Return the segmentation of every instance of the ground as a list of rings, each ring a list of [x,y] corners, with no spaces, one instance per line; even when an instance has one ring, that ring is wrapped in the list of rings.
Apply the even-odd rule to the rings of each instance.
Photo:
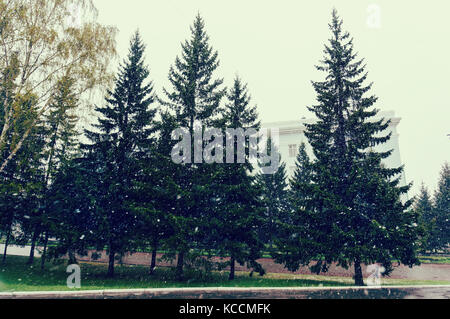
[[[228,271],[214,272],[208,275],[201,272],[186,270],[186,280],[182,282],[175,282],[173,268],[159,267],[153,276],[148,275],[148,266],[136,265],[117,265],[115,279],[106,278],[106,263],[80,262],[81,272],[81,285],[83,290],[125,289],[144,288],[169,288],[192,287],[344,287],[353,285],[353,279],[348,276],[319,276],[308,274],[273,273],[268,270],[268,274],[263,277],[256,275],[250,278],[248,272],[238,271],[236,280],[231,282],[227,279]],[[44,270],[40,270],[40,259],[37,257],[33,266],[26,265],[27,257],[19,256],[7,256],[6,264],[0,266],[0,292],[35,291],[59,291],[70,290],[67,286],[66,260],[61,260],[56,263],[47,263]],[[450,285],[450,280],[445,280],[441,278],[434,280],[392,278],[382,279],[382,285]],[[438,265],[447,269],[447,276],[450,265]]]

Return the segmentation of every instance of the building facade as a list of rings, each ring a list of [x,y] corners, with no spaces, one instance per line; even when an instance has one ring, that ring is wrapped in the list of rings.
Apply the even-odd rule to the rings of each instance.
[[[305,143],[307,151],[310,157],[312,156],[312,150],[305,135],[305,124],[314,122],[314,119],[308,119],[304,118],[297,121],[289,121],[266,123],[262,125],[263,129],[279,129],[279,150],[282,162],[286,163],[286,170],[289,177],[291,177],[295,171],[296,159],[301,144]],[[393,150],[393,152],[390,157],[384,160],[384,164],[388,167],[399,167],[403,165],[401,160],[399,142],[399,135],[397,131],[397,127],[402,119],[395,116],[395,112],[391,111],[389,112],[380,112],[375,120],[383,118],[391,121],[388,130],[383,133],[392,132],[392,137],[388,142],[374,148],[376,151],[383,152]],[[404,174],[401,178],[401,184],[406,186],[406,180]]]

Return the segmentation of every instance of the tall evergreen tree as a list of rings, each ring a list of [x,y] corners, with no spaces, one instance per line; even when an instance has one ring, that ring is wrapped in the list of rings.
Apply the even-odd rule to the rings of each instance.
[[[204,127],[212,124],[219,113],[221,100],[226,92],[221,87],[223,79],[213,79],[214,71],[219,67],[218,53],[213,50],[209,43],[209,38],[205,30],[205,23],[198,14],[191,29],[191,38],[183,43],[181,56],[176,58],[174,66],[169,69],[169,80],[172,86],[172,91],[164,90],[168,101],[161,101],[175,116],[178,127],[187,128],[192,138],[194,137],[195,123],[200,120]],[[208,184],[211,179],[207,177],[213,172],[209,165],[194,164],[194,157],[190,163],[184,164],[177,179],[178,188],[182,190],[177,201],[180,209],[174,214],[178,231],[170,241],[173,249],[178,251],[177,270],[177,276],[180,281],[183,277],[183,267],[186,255],[201,233],[194,231],[205,217],[206,206],[205,201],[211,196],[207,194],[210,188]]]
[[[173,222],[174,212],[182,208],[177,207],[177,199],[178,195],[181,191],[178,187],[177,180],[181,166],[174,163],[171,157],[171,151],[175,144],[172,138],[172,133],[177,127],[175,118],[166,111],[160,111],[160,119],[156,124],[158,134],[154,151],[147,156],[142,158],[140,163],[141,169],[136,180],[134,193],[130,205],[134,211],[138,214],[139,228],[139,233],[138,244],[144,248],[150,248],[152,252],[152,256],[150,264],[150,274],[153,274],[156,264],[157,250],[164,247],[166,240],[174,235],[175,231]]]
[[[19,197],[21,187],[14,174],[15,166],[9,165],[7,171],[0,174],[0,229],[2,233],[6,235],[6,239],[4,252],[2,260],[5,262],[8,245],[10,242],[12,235],[12,227],[17,220],[18,212],[16,208],[18,208]],[[1,73],[0,98],[0,131],[3,131],[5,123],[4,119],[6,114],[9,112],[14,112],[12,107],[14,100],[14,96],[15,82],[19,74],[19,62],[16,53],[16,55],[11,56],[11,65],[8,67],[3,69]],[[8,143],[0,144],[0,158],[6,158],[8,150]]]
[[[10,161],[0,177],[0,221],[6,234],[6,242],[3,260],[5,260],[8,245],[13,239],[22,244],[27,244],[31,239],[32,245],[30,252],[29,264],[34,261],[34,247],[38,239],[41,232],[41,218],[43,206],[44,172],[44,166],[43,162],[45,141],[46,137],[44,127],[40,121],[30,133],[30,135],[24,142],[23,148],[18,153],[14,160]],[[14,109],[15,124],[8,132],[7,147],[13,147],[17,141],[16,136],[21,133],[27,121],[32,120],[36,115],[34,105],[34,96],[28,96],[18,97],[14,104],[19,104]],[[16,227],[22,231],[20,233],[16,232],[17,237],[15,239],[11,230]]]
[[[235,279],[235,266],[236,262],[242,265],[246,263],[250,268],[254,268],[262,274],[264,269],[255,261],[261,257],[263,244],[259,237],[258,229],[262,222],[262,206],[260,202],[261,190],[252,173],[254,169],[249,157],[249,140],[244,140],[245,160],[243,164],[238,162],[238,137],[233,137],[233,145],[234,159],[233,163],[224,163],[217,167],[216,183],[215,188],[217,192],[216,212],[212,217],[210,227],[217,237],[215,246],[221,254],[230,256],[230,280]],[[257,130],[261,127],[255,106],[250,106],[251,99],[248,93],[247,85],[242,83],[241,79],[236,76],[233,86],[227,95],[228,102],[225,106],[222,117],[224,126],[230,129]],[[227,157],[226,151],[223,158]]]
[[[83,145],[87,158],[96,164],[98,170],[103,172],[97,184],[102,188],[99,204],[103,213],[103,221],[97,231],[99,248],[107,245],[109,252],[109,259],[108,276],[114,276],[114,263],[116,254],[121,254],[129,250],[135,233],[136,221],[135,215],[129,208],[127,202],[136,172],[139,168],[137,159],[149,152],[153,143],[152,134],[154,130],[153,120],[156,110],[149,108],[154,101],[152,82],[148,81],[149,71],[144,62],[144,55],[145,47],[138,32],[136,32],[131,41],[128,57],[121,66],[117,77],[114,92],[109,91],[106,99],[107,105],[103,107],[97,107],[96,111],[102,115],[94,126],[95,130],[86,130],[85,134],[91,143]]]
[[[0,143],[0,158],[5,161],[14,149],[21,148],[17,152],[16,157],[9,159],[0,176],[0,194],[2,198],[0,206],[0,221],[6,234],[6,242],[3,260],[5,260],[8,245],[13,236],[12,231],[13,227],[19,226],[23,233],[16,239],[25,244],[31,237],[32,247],[30,253],[29,264],[34,261],[34,246],[40,235],[43,203],[44,171],[43,161],[44,155],[44,142],[46,138],[43,121],[38,119],[39,113],[37,106],[38,98],[33,92],[22,94],[17,91],[18,78],[20,74],[20,63],[17,51],[11,55],[9,63],[1,72],[0,87],[0,131],[2,131],[2,143]],[[29,133],[24,140],[22,136],[29,129]],[[35,123],[35,127],[28,129],[30,123]]]
[[[49,208],[53,204],[46,199],[50,197],[48,193],[54,178],[58,171],[77,155],[79,143],[77,139],[78,133],[75,128],[79,118],[73,113],[78,105],[78,100],[74,90],[74,80],[69,76],[63,76],[58,82],[49,107],[49,112],[45,117],[47,140],[45,167],[44,192],[44,209],[42,219],[42,230],[44,238],[43,243],[43,251],[41,259],[41,268],[44,268],[47,252],[47,245],[51,230],[55,228],[54,221],[55,210]]]
[[[44,153],[45,142],[47,137],[45,128],[42,122],[38,121],[36,125],[30,132],[28,138],[24,141],[22,149],[18,152],[16,158],[8,163],[4,171],[5,182],[15,191],[12,195],[17,201],[14,205],[12,217],[9,221],[8,226],[11,227],[15,225],[20,227],[21,232],[17,240],[20,244],[25,244],[31,241],[31,248],[28,263],[32,265],[34,258],[35,246],[42,232],[45,189],[44,184],[45,176]],[[16,96],[13,104],[15,121],[14,124],[7,133],[8,138],[7,143],[8,147],[13,147],[18,141],[18,136],[22,134],[29,122],[35,120],[38,113],[36,107],[36,97],[32,94],[22,95]]]
[[[290,198],[293,205],[297,207],[305,209],[308,202],[308,197],[311,192],[309,188],[311,186],[312,172],[311,161],[307,152],[305,143],[301,143],[297,156],[296,161],[296,167],[293,176],[290,181]]]
[[[432,233],[433,243],[433,249],[447,249],[450,243],[450,165],[446,162],[443,166],[441,172],[437,190],[434,196],[435,209],[434,210],[435,228]]]
[[[415,209],[420,210],[422,218],[423,219],[425,223],[430,223],[433,217],[432,214],[433,209],[433,205],[431,197],[428,190],[425,186],[426,185],[422,184],[419,195],[416,200],[415,205]]]
[[[49,236],[56,239],[57,244],[49,249],[47,255],[54,258],[60,258],[61,256],[68,255],[68,265],[77,263],[75,253],[82,256],[87,254],[87,249],[98,244],[98,238],[97,233],[101,228],[104,216],[102,208],[99,203],[102,198],[102,187],[96,183],[101,180],[102,171],[98,169],[97,163],[81,158],[76,158],[64,162],[55,173],[52,178],[52,182],[46,193],[47,207],[48,214],[47,219],[48,224],[47,229],[48,235],[44,239],[44,245]]]
[[[52,102],[49,107],[49,113],[45,117],[45,121],[48,128],[48,136],[49,136],[47,156],[46,182],[49,183],[52,176],[57,170],[59,166],[68,161],[76,155],[78,148],[78,143],[77,138],[79,134],[75,128],[79,118],[74,112],[78,105],[78,101],[74,89],[74,80],[68,76],[64,76],[58,83],[56,87],[56,91],[53,97]]]
[[[279,227],[281,235],[277,237],[275,242],[277,249],[273,254],[275,260],[280,263],[285,263],[288,268],[296,269],[299,264],[306,264],[310,261],[310,256],[314,250],[313,233],[310,226],[312,218],[311,213],[313,210],[313,202],[311,196],[313,194],[312,173],[312,163],[306,149],[305,143],[301,143],[297,156],[294,174],[289,181],[289,214],[287,220],[281,223]]]
[[[289,209],[290,211],[289,196],[286,169],[286,165],[282,160],[280,155],[280,165],[277,171],[273,174],[267,174],[259,173],[256,177],[256,182],[261,189],[262,193],[261,201],[265,211],[263,219],[263,223],[260,229],[260,235],[261,239],[264,243],[269,245],[271,251],[274,243],[280,236],[283,236],[282,231],[281,224],[289,222],[290,218]],[[276,147],[271,138],[269,138],[267,144],[269,152],[274,151],[278,153]],[[264,166],[260,162],[259,166]]]
[[[401,196],[406,193],[410,186],[399,186],[400,178],[403,168],[386,168],[381,161],[390,156],[392,152],[375,152],[373,148],[388,141],[392,134],[382,134],[389,127],[389,122],[383,119],[375,120],[378,110],[372,107],[378,99],[374,96],[366,96],[372,86],[363,84],[368,77],[363,60],[358,60],[353,50],[353,41],[348,33],[342,30],[342,21],[334,9],[330,26],[332,34],[329,44],[325,46],[324,57],[317,69],[326,73],[326,79],[322,82],[312,82],[317,95],[318,104],[309,108],[317,117],[317,122],[307,125],[306,135],[313,149],[315,158],[312,164],[312,185],[306,223],[308,231],[308,249],[302,252],[297,262],[290,260],[287,266],[292,269],[298,268],[300,264],[308,264],[312,259],[317,261],[312,269],[317,272],[327,271],[330,263],[334,262],[345,268],[354,265],[356,285],[364,285],[361,264],[382,263],[388,275],[392,270],[392,260],[397,258],[401,263],[411,266],[419,263],[416,254],[419,231],[417,214],[410,210],[411,201],[403,202]]]
[[[432,235],[435,228],[435,220],[433,215],[435,210],[432,200],[427,188],[422,184],[419,194],[415,201],[414,206],[415,211],[420,215],[422,225],[426,230],[426,234],[424,240],[424,249],[434,249],[431,247],[436,247],[433,243],[433,237]]]

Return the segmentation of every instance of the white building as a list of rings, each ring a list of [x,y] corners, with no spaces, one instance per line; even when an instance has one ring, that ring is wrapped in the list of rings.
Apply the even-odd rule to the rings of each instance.
[[[302,142],[306,144],[307,151],[310,156],[312,155],[312,150],[304,133],[306,128],[304,123],[313,123],[315,119],[306,119],[306,118],[296,121],[287,121],[262,124],[262,129],[279,128],[280,140],[279,151],[280,151],[282,162],[286,163],[286,168],[288,176],[292,176],[295,169],[295,163],[299,148]],[[384,161],[387,167],[398,167],[402,165],[399,146],[399,135],[397,132],[397,127],[401,120],[401,118],[395,116],[395,112],[391,111],[389,112],[381,112],[377,115],[377,119],[383,118],[391,121],[388,131],[392,132],[392,137],[388,142],[375,148],[376,151],[384,151],[393,150],[392,155]],[[406,186],[406,180],[403,173],[402,180],[402,184]]]

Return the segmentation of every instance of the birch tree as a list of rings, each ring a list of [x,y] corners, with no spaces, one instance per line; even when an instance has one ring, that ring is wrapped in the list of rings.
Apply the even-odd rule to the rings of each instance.
[[[48,110],[51,103],[51,97],[60,79],[69,75],[76,80],[73,86],[74,91],[78,97],[87,96],[83,93],[111,83],[113,76],[109,71],[109,63],[116,54],[115,47],[115,39],[116,29],[110,26],[103,26],[97,22],[97,12],[91,0],[0,0],[0,71],[11,69],[13,65],[17,69],[11,89],[5,91],[7,95],[2,99],[0,117],[0,148],[2,155],[0,159],[0,173],[4,171],[8,165],[22,147],[34,127],[43,117]],[[37,116],[28,123],[28,127],[14,143],[8,143],[8,133],[13,127],[17,116],[14,101],[19,98],[31,94],[36,95]],[[85,99],[84,103],[80,103],[80,108],[88,106]]]

